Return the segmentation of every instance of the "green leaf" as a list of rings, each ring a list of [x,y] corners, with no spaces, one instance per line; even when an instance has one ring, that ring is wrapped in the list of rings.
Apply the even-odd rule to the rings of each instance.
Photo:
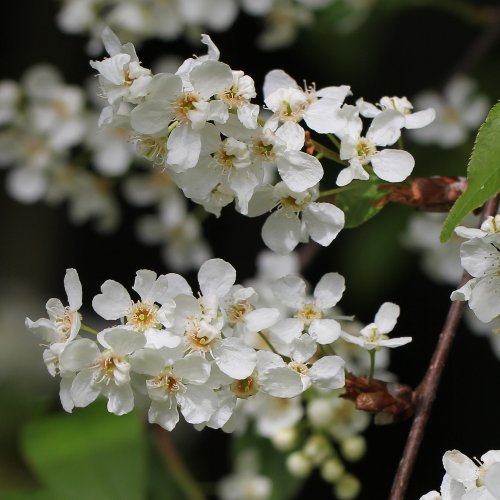
[[[38,490],[34,491],[28,490],[20,490],[18,491],[6,492],[0,494],[0,500],[54,500],[54,494],[48,490]]]
[[[378,190],[379,183],[364,181],[354,181],[348,186],[350,189],[340,193],[336,197],[335,204],[344,211],[346,220],[345,228],[353,228],[359,226],[376,215],[384,206],[374,206],[375,202],[383,198],[387,193]]]
[[[237,456],[246,450],[255,450],[258,456],[258,463],[261,469],[256,472],[269,478],[272,482],[272,490],[269,500],[288,500],[295,497],[303,484],[303,480],[292,476],[288,471],[285,463],[287,455],[275,449],[270,440],[262,437],[249,430],[240,436],[233,437],[232,442],[232,447],[233,463],[235,463]]]
[[[41,482],[52,494],[54,499],[67,500],[108,500],[112,499],[141,500],[145,499],[146,483],[146,443],[143,426],[138,415],[130,414],[118,417],[108,413],[103,405],[97,404],[69,415],[61,415],[46,417],[32,422],[26,426],[22,435],[22,450],[25,458]]]
[[[441,242],[449,241],[454,229],[468,214],[494,196],[500,191],[500,103],[496,103],[490,111],[477,136],[468,166],[468,188],[456,201],[444,223],[441,235]]]

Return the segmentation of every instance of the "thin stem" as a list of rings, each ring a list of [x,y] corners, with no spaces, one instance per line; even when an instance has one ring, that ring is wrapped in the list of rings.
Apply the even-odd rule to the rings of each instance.
[[[393,484],[389,500],[403,500],[405,493],[414,467],[420,444],[422,440],[439,384],[457,329],[465,303],[460,300],[452,303],[429,366],[423,379],[415,391],[416,397],[416,408],[415,415],[405,448]],[[499,194],[486,203],[481,216],[481,224],[488,216],[496,214],[498,208]],[[471,277],[465,271],[459,286],[463,286]]]
[[[340,150],[340,143],[338,139],[332,134],[327,134],[327,136],[334,145]]]
[[[352,184],[352,183],[347,186],[345,186],[337,188],[333,188],[325,191],[321,191],[319,194],[319,198],[321,198],[329,196],[358,188],[358,184]]]
[[[279,354],[273,345],[269,340],[265,334],[261,331],[258,332],[258,333],[261,338],[263,339],[266,344],[272,351],[274,353],[279,355]]]
[[[339,154],[327,147],[318,142],[311,139],[310,142],[314,147],[317,152],[322,154],[324,157],[329,159],[343,166],[347,166],[348,163],[340,159]]]
[[[83,324],[81,324],[80,327],[80,329],[88,333],[90,333],[94,335],[98,335],[98,332],[95,330]]]
[[[195,480],[191,475],[178,452],[169,432],[158,426],[154,426],[153,430],[156,435],[158,448],[164,459],[165,465],[167,470],[184,494],[186,499],[191,500],[205,500],[206,497]]]
[[[368,351],[370,358],[370,365],[368,377],[368,383],[371,383],[373,379],[375,368],[375,364],[376,350],[372,349]]]

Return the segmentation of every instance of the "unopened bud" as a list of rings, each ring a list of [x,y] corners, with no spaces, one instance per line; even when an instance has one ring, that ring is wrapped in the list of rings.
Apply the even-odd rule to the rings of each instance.
[[[308,405],[307,408],[307,415],[309,420],[314,427],[325,428],[329,426],[333,423],[335,412],[332,401],[324,398],[313,399]]]
[[[361,490],[361,484],[359,480],[353,475],[345,472],[335,485],[334,490],[336,497],[340,500],[352,500],[356,498],[359,494]]]
[[[365,455],[367,446],[366,441],[364,437],[360,435],[355,435],[349,437],[341,442],[340,446],[342,455],[345,459],[349,461],[354,462],[359,460]]]
[[[297,441],[298,435],[296,428],[292,427],[290,428],[284,428],[280,429],[271,436],[271,440],[275,448],[281,451],[288,451],[292,449],[296,445]]]
[[[313,465],[310,459],[302,452],[297,451],[292,453],[288,456],[286,461],[286,465],[290,473],[294,476],[300,478],[305,478],[309,476],[311,472]]]
[[[320,434],[316,434],[309,437],[303,449],[304,454],[316,465],[323,463],[330,455],[331,457],[332,449],[330,443],[326,437]]]
[[[334,483],[338,481],[340,477],[344,474],[345,468],[342,462],[336,458],[332,457],[324,462],[320,470],[321,477],[327,482]]]

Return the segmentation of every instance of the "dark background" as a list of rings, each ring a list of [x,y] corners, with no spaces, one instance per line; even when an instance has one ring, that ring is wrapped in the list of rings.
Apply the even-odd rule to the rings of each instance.
[[[213,35],[224,62],[253,76],[259,90],[267,70],[282,68],[299,81],[316,82],[318,88],[328,85],[350,84],[355,96],[375,102],[383,95],[411,96],[425,88],[440,88],[458,68],[468,68],[494,103],[498,99],[500,86],[499,43],[494,41],[486,52],[469,61],[466,55],[486,28],[442,8],[424,7],[422,2],[392,2],[377,3],[366,22],[350,35],[340,35],[334,31],[328,15],[287,49],[265,53],[256,49],[253,36],[260,28],[258,21],[242,15],[230,32]],[[132,234],[136,211],[124,205],[123,223],[114,235],[99,235],[89,226],[74,228],[67,219],[65,207],[49,207],[40,203],[26,207],[8,198],[4,186],[5,173],[0,171],[0,274],[1,300],[19,300],[19,331],[23,332],[24,315],[35,319],[44,315],[43,304],[48,297],[64,297],[62,281],[66,267],[76,267],[84,284],[84,304],[90,305],[90,298],[97,293],[101,282],[111,278],[130,286],[137,269],[146,268],[167,272],[156,247],[141,247]],[[326,272],[337,271],[347,276],[347,291],[342,302],[343,310],[369,323],[381,302],[394,301],[403,309],[396,334],[414,337],[411,345],[395,350],[390,368],[404,384],[417,385],[425,371],[447,311],[450,288],[434,284],[419,271],[419,258],[398,244],[411,209],[391,206],[359,230],[342,232],[330,248],[320,251],[304,275],[313,282]],[[500,448],[500,406],[496,382],[500,366],[486,339],[474,336],[461,326],[447,367],[409,489],[408,498],[413,499],[433,489],[438,489],[443,475],[441,459],[446,450],[456,448],[471,456],[479,456],[488,450]],[[58,67],[68,82],[80,84],[91,72],[84,49],[85,37],[62,34],[55,25],[56,3],[48,0],[19,0],[10,3],[0,18],[1,61],[0,78],[19,79],[26,68],[37,62],[49,62]],[[369,446],[365,459],[350,467],[363,481],[362,499],[386,499],[409,429],[409,421],[386,427],[371,427],[366,434]],[[210,217],[203,227],[215,254],[236,266],[239,282],[253,275],[255,254],[263,247],[259,234],[262,220],[248,220],[226,208],[220,220]],[[0,424],[8,422],[2,434],[0,481],[6,484],[14,477],[29,482],[29,475],[17,450],[16,431],[22,420],[30,418],[29,405],[19,413],[23,417],[10,423],[8,403],[0,403]],[[416,156],[418,175],[443,174],[464,175],[471,142],[450,152],[433,147],[424,149],[409,143],[409,150]],[[229,439],[220,432],[206,431],[190,441],[200,457],[209,449],[220,449],[220,458],[198,468],[196,458],[188,462],[201,480],[211,481],[227,472],[230,464],[219,442]],[[151,41],[137,49],[146,67],[159,55],[174,53],[186,57],[204,50],[181,41],[170,43]],[[298,498],[327,498],[331,488],[314,475]],[[0,379],[0,396],[17,390],[7,381]],[[29,289],[35,304],[26,300],[24,289]],[[51,407],[58,412],[59,404],[54,397]],[[464,2],[478,7],[489,2]],[[195,273],[189,276],[194,284]]]

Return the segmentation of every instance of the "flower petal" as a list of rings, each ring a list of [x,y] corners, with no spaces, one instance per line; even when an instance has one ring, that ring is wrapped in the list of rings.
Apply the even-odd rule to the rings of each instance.
[[[372,157],[371,161],[375,174],[382,179],[391,182],[401,182],[407,178],[411,173],[415,165],[415,161],[412,155],[406,151],[393,149],[386,149],[379,152]]]
[[[232,265],[221,259],[210,259],[201,266],[198,273],[198,279],[201,291],[203,295],[214,295],[219,298],[221,298],[226,295],[234,284],[236,279],[236,271]]]
[[[301,151],[286,151],[283,155],[278,157],[276,161],[279,173],[281,177],[290,190],[297,192],[302,192],[314,186],[320,181],[323,176],[323,168],[318,159],[308,154]]]

